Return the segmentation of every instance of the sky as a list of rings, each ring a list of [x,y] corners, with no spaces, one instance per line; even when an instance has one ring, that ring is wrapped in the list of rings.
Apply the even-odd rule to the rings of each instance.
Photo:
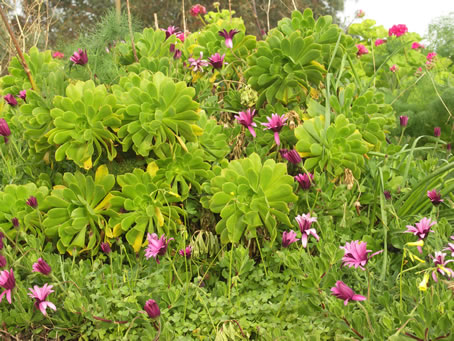
[[[362,9],[366,14],[363,19],[375,19],[378,25],[382,25],[387,29],[396,24],[403,24],[407,25],[409,32],[418,32],[422,37],[427,33],[429,25],[433,19],[447,14],[454,11],[454,0],[363,0],[345,0],[344,5],[344,10],[342,15],[349,23],[358,9]],[[360,22],[358,19],[353,22]]]

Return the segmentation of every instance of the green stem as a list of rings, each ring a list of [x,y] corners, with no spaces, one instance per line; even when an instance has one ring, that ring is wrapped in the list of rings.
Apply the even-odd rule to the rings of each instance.
[[[368,325],[372,335],[375,333],[375,332],[371,324],[371,323],[368,312],[367,311],[365,307],[359,302],[357,302],[361,309],[364,311]]]
[[[400,307],[402,310],[402,277],[404,262],[406,254],[406,250],[404,247],[403,253],[401,265],[400,276]]]
[[[369,302],[370,299],[371,283],[370,278],[370,273],[369,268],[367,265],[366,267],[368,282],[368,291],[367,298]]]
[[[276,315],[276,317],[279,317],[279,315],[282,309],[288,298],[289,289],[293,281],[293,276],[288,283],[285,291],[283,300],[282,300],[278,311]]]
[[[259,251],[261,257],[262,263],[264,267],[265,276],[268,277],[266,265],[265,260],[263,256],[259,241],[258,240],[257,236],[256,238],[257,244]]]
[[[168,254],[167,256],[169,260],[173,270],[179,282],[182,286],[184,286],[183,282],[179,276],[174,264],[173,260]]]
[[[232,247],[230,251],[230,255],[229,270],[228,290],[228,299],[230,300],[231,289],[232,281],[232,275],[231,277],[232,272],[233,254],[233,244],[232,242]]]

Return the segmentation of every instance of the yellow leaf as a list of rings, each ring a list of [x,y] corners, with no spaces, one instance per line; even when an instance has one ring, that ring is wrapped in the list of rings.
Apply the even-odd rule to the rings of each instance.
[[[123,232],[121,228],[121,223],[119,223],[115,225],[113,229],[113,237],[116,238],[120,236]]]
[[[64,189],[67,187],[63,185],[56,185],[52,187],[54,188],[52,189]]]
[[[110,206],[110,201],[114,196],[110,193],[108,194],[107,194],[105,198],[95,207],[95,211],[97,211],[109,208]]]
[[[109,174],[109,173],[108,169],[106,165],[102,165],[98,167],[95,174],[95,183],[99,183],[105,176]]]
[[[84,160],[83,167],[86,170],[88,170],[92,168],[92,163],[91,156],[90,158],[85,161]]]
[[[216,70],[210,78],[210,80],[209,78],[210,83],[214,83],[216,79],[217,75],[219,72]]]
[[[159,168],[156,163],[155,160],[147,165],[147,170],[146,170],[151,176],[155,176]]]
[[[157,217],[159,225],[160,226],[162,227],[164,224],[164,218],[159,208],[155,206],[155,213]]]
[[[106,227],[105,230],[106,232],[105,233],[108,238],[114,238],[113,232],[111,228],[110,227]]]
[[[177,135],[175,135],[176,138],[182,147],[187,153],[188,151],[188,150],[185,144],[181,138]]]
[[[193,132],[196,136],[200,136],[203,135],[203,129],[199,126],[195,124],[191,124],[191,127]]]
[[[136,238],[133,244],[133,248],[136,253],[138,253],[142,246],[142,237],[143,237],[141,233],[139,233],[136,237]]]
[[[49,165],[50,161],[50,153],[48,150],[43,157],[43,161],[44,161],[46,165]]]

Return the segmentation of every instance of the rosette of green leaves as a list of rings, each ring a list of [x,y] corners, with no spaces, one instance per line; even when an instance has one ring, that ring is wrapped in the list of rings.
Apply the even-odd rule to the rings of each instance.
[[[105,230],[108,225],[107,217],[114,217],[118,214],[110,208],[110,202],[112,198],[111,190],[115,183],[115,176],[108,173],[107,167],[103,165],[97,168],[94,180],[92,176],[86,176],[77,171],[75,174],[69,173],[65,173],[63,177],[63,185],[55,186],[51,193],[45,200],[43,204],[43,208],[47,213],[43,223],[46,235],[51,238],[57,239],[57,247],[60,253],[68,252],[72,254],[76,250],[80,253],[86,251],[91,251],[91,255],[97,253],[98,247],[101,241],[101,231]]]
[[[170,190],[174,193],[178,193],[182,200],[186,200],[192,187],[197,193],[201,193],[201,188],[200,183],[202,183],[210,177],[210,164],[204,161],[205,154],[203,150],[191,144],[187,153],[183,151],[181,147],[177,145],[173,157],[171,157],[154,161],[148,165],[148,169],[151,174],[155,172],[154,181],[158,183],[164,183],[170,185]]]
[[[54,107],[50,112],[55,128],[48,132],[48,142],[58,147],[55,153],[55,159],[60,162],[65,158],[72,160],[80,167],[87,169],[92,168],[92,158],[96,151],[96,157],[94,165],[105,151],[109,160],[113,160],[117,154],[114,145],[117,138],[111,129],[118,128],[121,124],[121,116],[117,114],[117,100],[115,96],[108,93],[104,85],[95,86],[92,80],[85,82],[79,81],[68,86],[66,90],[66,97],[58,96],[54,98]]]
[[[199,145],[205,151],[204,159],[210,161],[220,161],[230,152],[230,148],[227,142],[227,136],[223,131],[223,127],[217,124],[217,121],[213,119],[208,119],[204,112],[200,117],[198,124],[203,130],[203,134],[199,138]]]
[[[295,135],[298,140],[295,149],[305,157],[304,166],[308,171],[315,169],[321,172],[325,170],[334,176],[338,176],[344,173],[345,167],[351,170],[356,179],[360,179],[361,169],[364,165],[364,154],[369,151],[369,146],[360,133],[355,124],[351,123],[344,115],[338,115],[325,132],[323,116],[319,116],[305,121],[295,129]]]
[[[131,146],[137,154],[146,157],[153,151],[160,158],[166,158],[171,152],[171,146],[178,143],[186,149],[185,142],[197,142],[197,135],[201,135],[201,129],[195,124],[199,117],[198,113],[199,105],[193,99],[196,91],[191,87],[187,87],[184,82],[175,83],[172,79],[160,73],[152,74],[144,70],[140,75],[132,74],[121,79],[118,85],[113,86],[113,92],[125,108],[120,111],[123,116],[123,124],[117,134],[122,140],[123,150],[127,151]]]
[[[24,185],[19,185],[11,184],[6,186],[0,193],[0,230],[7,234],[10,239],[15,239],[18,232],[19,231],[36,234],[40,233],[40,219],[39,212],[26,204],[27,200],[33,195],[37,200],[38,206],[38,210],[42,209],[44,200],[48,194],[49,190],[46,186],[37,187],[34,183],[29,183]],[[17,218],[19,223],[19,227],[15,228],[12,223],[12,218]]]
[[[47,97],[51,97],[57,94],[63,94],[66,84],[63,63],[52,58],[50,49],[41,53],[36,47],[32,47],[29,52],[24,54],[24,57],[30,70],[30,72],[40,92]],[[13,57],[8,68],[9,74],[0,79],[0,88],[2,88],[4,94],[10,93],[17,96],[21,90],[27,90],[32,88],[28,77],[21,63],[17,57]],[[28,100],[28,92],[27,97]]]
[[[262,164],[259,156],[254,153],[247,158],[232,161],[215,176],[205,188],[212,196],[203,202],[205,207],[209,207],[212,212],[220,214],[221,219],[216,226],[216,231],[221,237],[221,243],[238,243],[244,234],[248,240],[257,237],[257,228],[264,227],[272,241],[277,237],[277,221],[291,226],[288,216],[289,211],[288,204],[298,199],[293,193],[292,186],[294,182],[293,178],[287,174],[287,166],[282,163],[277,163],[273,160],[267,160]]]
[[[113,191],[112,208],[118,211],[125,211],[117,217],[111,219],[110,224],[113,228],[113,236],[116,237],[126,232],[126,239],[137,253],[142,246],[146,237],[146,233],[169,234],[176,231],[177,224],[181,224],[180,217],[185,215],[185,211],[174,203],[182,201],[178,193],[172,191],[171,187],[163,182],[159,184],[155,181],[152,170],[148,172],[136,168],[133,172],[117,176],[117,181],[121,188],[121,191]]]

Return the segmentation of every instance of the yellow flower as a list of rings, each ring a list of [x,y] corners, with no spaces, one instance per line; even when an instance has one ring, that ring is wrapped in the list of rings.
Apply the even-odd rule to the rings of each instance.
[[[427,285],[429,278],[429,273],[425,273],[422,281],[420,282],[418,287],[420,291],[426,291],[427,289]]]
[[[412,242],[406,243],[406,245],[411,246],[420,246],[420,247],[424,246],[424,240],[419,240],[416,242]]]

